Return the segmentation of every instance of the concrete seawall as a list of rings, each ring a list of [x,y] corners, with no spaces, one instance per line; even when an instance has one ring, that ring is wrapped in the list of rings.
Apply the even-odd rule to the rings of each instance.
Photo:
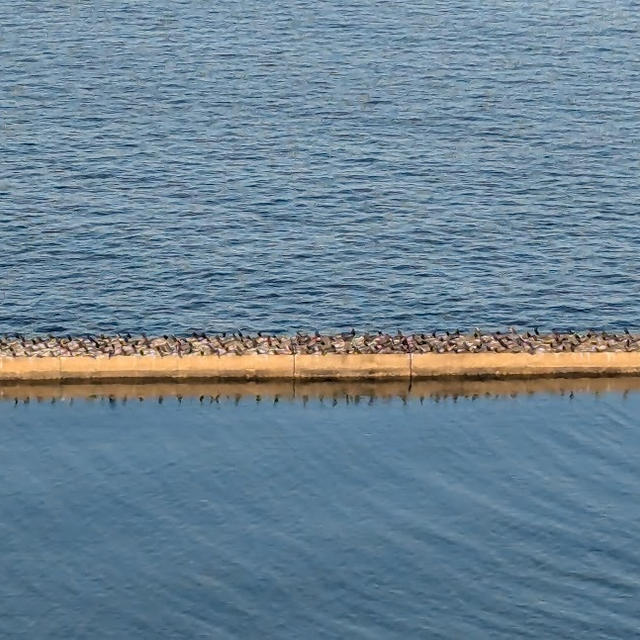
[[[640,375],[640,351],[610,351],[604,352],[507,353],[420,353],[360,354],[329,353],[325,354],[277,354],[152,356],[148,355],[59,357],[55,356],[33,357],[0,356],[0,380],[9,381],[191,380],[342,380],[472,378],[544,377]]]

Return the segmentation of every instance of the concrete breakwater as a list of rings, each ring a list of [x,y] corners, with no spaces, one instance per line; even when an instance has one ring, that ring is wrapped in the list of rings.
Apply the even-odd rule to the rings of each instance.
[[[302,334],[287,336],[234,334],[148,337],[131,335],[72,337],[27,337],[19,335],[0,337],[0,380],[57,380],[272,379],[326,380],[341,379],[483,377],[507,377],[640,375],[640,335],[627,333],[616,334],[603,332],[561,333],[516,332],[485,334],[476,331],[471,334],[452,332],[424,334],[357,334],[353,332],[334,335]]]

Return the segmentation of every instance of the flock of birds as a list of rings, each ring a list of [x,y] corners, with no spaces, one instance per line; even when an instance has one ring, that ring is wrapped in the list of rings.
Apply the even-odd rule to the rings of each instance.
[[[470,333],[455,331],[404,334],[400,331],[394,334],[380,332],[359,334],[353,331],[331,335],[297,333],[291,336],[254,334],[248,335],[241,332],[216,334],[194,333],[190,336],[165,335],[156,337],[124,335],[103,335],[79,337],[69,336],[38,336],[28,337],[20,334],[0,336],[0,357],[70,357],[79,356],[110,357],[124,355],[158,356],[183,355],[320,354],[463,353],[485,352],[506,353],[541,353],[571,351],[586,352],[612,351],[619,352],[640,351],[640,334],[606,332],[602,331],[541,333],[536,329],[532,332],[520,333],[516,331],[483,333],[478,330]]]

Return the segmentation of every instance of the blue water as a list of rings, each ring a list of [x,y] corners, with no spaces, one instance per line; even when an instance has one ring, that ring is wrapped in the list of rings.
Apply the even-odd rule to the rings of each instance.
[[[474,328],[640,328],[640,3],[630,0],[388,2],[369,0],[219,2],[144,0],[99,3],[5,0],[0,13],[0,332],[45,333],[211,331]],[[0,389],[0,638],[179,638],[638,638],[640,582],[638,470],[640,393],[619,391],[487,397],[475,392],[342,403],[330,398],[192,399],[103,399],[45,403]]]
[[[530,327],[640,327],[639,216],[640,206],[640,4],[631,0],[385,2],[369,0],[219,2],[173,1],[98,3],[6,1],[0,19],[0,331],[34,332],[244,330],[473,328]]]
[[[625,395],[617,393],[562,395],[550,394],[428,400],[322,401],[251,399],[200,403],[198,399],[104,400],[46,403],[0,401],[0,638],[56,638],[337,638],[638,638],[640,583],[638,472],[640,392]]]

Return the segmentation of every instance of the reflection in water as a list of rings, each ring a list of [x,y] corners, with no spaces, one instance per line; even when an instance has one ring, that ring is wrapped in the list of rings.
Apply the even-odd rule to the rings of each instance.
[[[580,393],[598,394],[612,392],[626,394],[640,391],[640,377],[614,377],[505,379],[501,380],[492,379],[482,380],[467,379],[400,381],[365,381],[293,382],[289,381],[233,382],[214,381],[209,382],[75,383],[40,383],[0,384],[0,401],[50,401],[78,399],[106,399],[111,401],[140,400],[196,399],[201,402],[242,401],[300,401],[304,404],[308,399],[354,402],[396,398],[407,400],[474,398],[497,396],[512,396],[539,394],[553,394],[573,396]]]

